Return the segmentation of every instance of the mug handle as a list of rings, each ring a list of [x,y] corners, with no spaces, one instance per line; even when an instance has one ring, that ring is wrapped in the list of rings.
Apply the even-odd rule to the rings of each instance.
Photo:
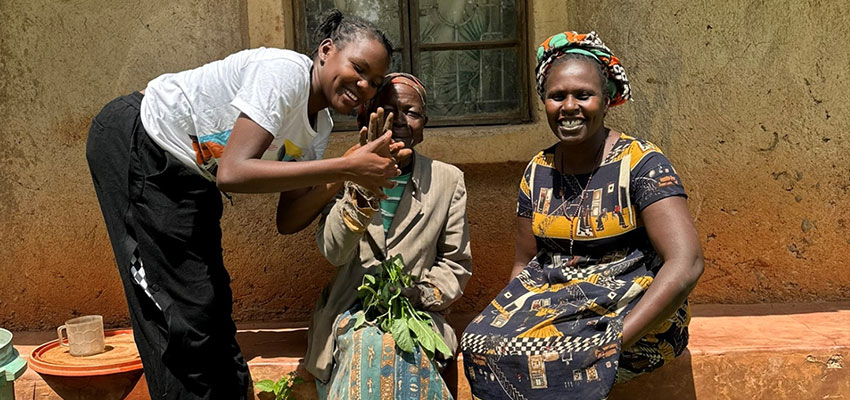
[[[61,347],[62,346],[68,346],[69,348],[69,344],[65,342],[63,342],[63,338],[62,331],[64,330],[66,335],[65,336],[66,341],[67,339],[67,329],[66,325],[62,325],[57,328],[58,341]]]

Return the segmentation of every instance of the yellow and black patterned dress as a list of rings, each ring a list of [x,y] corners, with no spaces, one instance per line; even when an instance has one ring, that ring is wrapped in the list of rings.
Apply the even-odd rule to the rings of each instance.
[[[631,348],[620,351],[623,319],[652,282],[662,263],[650,243],[640,217],[641,210],[660,199],[672,196],[686,196],[680,180],[667,158],[651,143],[622,134],[598,170],[583,176],[562,175],[553,166],[554,146],[539,153],[529,164],[520,185],[517,215],[530,219],[539,253],[466,328],[461,341],[465,372],[476,399],[605,399],[615,382],[659,367],[680,354],[687,346],[689,314],[687,302],[669,319],[655,328]]]

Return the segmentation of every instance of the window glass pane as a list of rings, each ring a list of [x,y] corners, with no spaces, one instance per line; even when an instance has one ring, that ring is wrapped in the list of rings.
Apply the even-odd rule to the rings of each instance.
[[[313,33],[320,22],[323,14],[333,8],[337,8],[345,14],[357,16],[373,23],[389,37],[394,46],[401,46],[399,1],[395,0],[306,0],[306,15],[309,38],[307,44],[311,52],[318,44],[313,37]]]
[[[420,42],[425,43],[468,42],[507,39],[513,39],[517,37],[516,17],[516,5],[515,0],[472,0],[466,1],[444,0],[420,0],[419,7]]]
[[[519,84],[518,52],[516,48],[504,49],[440,51],[421,52],[421,78],[427,89],[428,95],[428,115],[433,116],[456,116],[489,113],[497,113],[518,112],[521,102]]]
[[[401,43],[402,33],[409,40],[418,38],[421,48],[411,54],[404,53],[412,59],[402,61],[402,52],[398,51],[393,54],[389,71],[402,71],[406,64],[423,80],[428,90],[428,115],[437,118],[434,123],[453,124],[481,123],[486,120],[500,123],[527,118],[527,105],[523,98],[525,79],[519,73],[526,67],[520,50],[524,44],[503,43],[496,47],[480,45],[476,42],[507,40],[516,41],[524,38],[517,24],[518,11],[524,2],[517,0],[419,0],[413,3],[406,0],[305,0],[308,47],[305,51],[310,52],[317,46],[311,33],[319,23],[322,14],[334,7],[349,15],[355,15],[372,22],[385,31],[395,46],[409,52],[412,43]],[[402,20],[401,12],[402,4],[418,5],[418,19],[414,14],[411,26],[401,26]],[[437,50],[426,45],[461,43],[477,49],[461,50]],[[334,115],[338,130],[354,129],[353,120],[350,116]]]

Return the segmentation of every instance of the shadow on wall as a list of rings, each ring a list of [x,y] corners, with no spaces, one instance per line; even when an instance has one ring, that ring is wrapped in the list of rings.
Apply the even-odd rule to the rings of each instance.
[[[281,329],[272,331],[264,330],[255,330],[239,331],[236,336],[245,360],[250,361],[257,357],[268,358],[277,358],[281,357],[300,358],[304,356],[307,346],[307,332],[306,328],[295,328],[291,329]]]
[[[690,352],[686,349],[682,354],[669,364],[651,373],[642,375],[626,383],[614,386],[609,398],[615,400],[696,400],[696,393]]]

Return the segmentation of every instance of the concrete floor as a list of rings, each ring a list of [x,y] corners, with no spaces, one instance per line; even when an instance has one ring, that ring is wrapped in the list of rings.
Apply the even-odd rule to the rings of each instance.
[[[615,388],[611,400],[640,399],[831,399],[850,398],[850,302],[844,303],[736,305],[694,305],[690,329],[691,337],[688,352],[669,365]],[[298,365],[306,347],[306,327],[296,324],[285,325],[265,322],[241,325],[237,338],[249,363],[254,380],[275,379],[295,369],[308,381],[295,389],[298,400],[315,399],[315,389],[310,376]],[[16,383],[17,399],[59,399],[33,370],[28,370]],[[12,341],[24,357],[40,344],[53,339],[54,332],[18,332]],[[468,385],[462,375],[454,386],[461,400],[471,399]],[[135,400],[148,399],[145,385],[141,381],[129,398]],[[462,328],[472,315],[454,317],[453,325]]]

